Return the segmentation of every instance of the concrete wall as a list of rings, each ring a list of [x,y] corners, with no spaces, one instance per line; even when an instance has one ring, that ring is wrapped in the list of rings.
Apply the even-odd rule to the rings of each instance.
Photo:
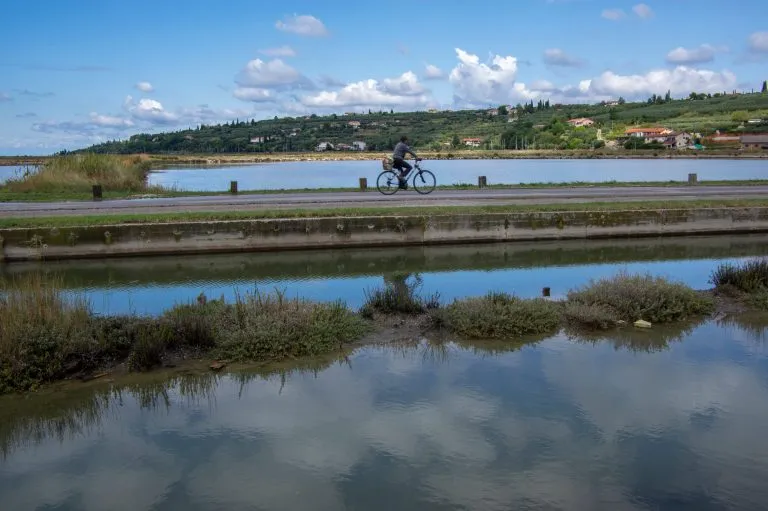
[[[568,239],[638,237],[699,234],[768,232],[768,208],[714,208],[710,209],[690,209],[596,212],[483,214],[287,219],[131,224],[89,227],[0,229],[1,256],[3,261],[80,258],[225,252],[426,244]]]

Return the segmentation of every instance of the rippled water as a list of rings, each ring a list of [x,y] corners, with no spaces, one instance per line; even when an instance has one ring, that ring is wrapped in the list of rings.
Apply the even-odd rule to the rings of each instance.
[[[470,295],[480,295],[492,290],[512,291],[521,296],[537,296],[543,287],[550,287],[553,296],[558,297],[594,278],[612,275],[619,271],[644,272],[668,276],[697,288],[707,288],[711,271],[720,263],[768,253],[768,235],[753,235],[607,241],[574,241],[377,249],[216,255],[12,264],[0,266],[0,276],[13,277],[43,270],[60,276],[66,289],[85,293],[97,312],[122,313],[159,313],[177,303],[194,300],[202,291],[211,297],[223,296],[233,300],[236,291],[283,289],[290,295],[322,300],[344,299],[353,308],[362,304],[365,289],[382,284],[384,276],[397,272],[420,273],[426,293],[439,292],[443,300]]]
[[[655,331],[589,341],[558,336],[535,343],[436,343],[425,340],[415,345],[362,348],[343,359],[318,362],[312,368],[279,374],[242,371],[216,376],[206,374],[169,379],[157,375],[111,384],[81,384],[67,392],[45,393],[24,399],[0,397],[0,493],[5,510],[370,510],[452,509],[675,510],[765,509],[768,502],[768,442],[764,441],[768,414],[768,351],[765,344],[765,322],[744,321]]]
[[[436,173],[439,184],[476,183],[478,176],[486,176],[489,184],[498,183],[505,184],[543,182],[598,182],[615,180],[624,182],[686,180],[689,173],[697,173],[699,180],[739,180],[768,178],[768,168],[764,161],[734,160],[668,160],[660,159],[638,160],[597,160],[445,160],[425,161],[423,166]],[[192,191],[221,191],[229,189],[230,181],[238,181],[239,190],[350,187],[357,187],[359,177],[366,177],[369,183],[374,183],[381,168],[380,161],[298,162],[213,167],[197,166],[168,168],[151,174],[149,180],[151,184]]]

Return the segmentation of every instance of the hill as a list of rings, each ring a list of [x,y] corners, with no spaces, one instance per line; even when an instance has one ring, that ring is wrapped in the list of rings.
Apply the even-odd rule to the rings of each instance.
[[[704,95],[692,93],[687,99],[674,100],[669,97],[654,96],[643,102],[619,102],[588,105],[550,105],[548,101],[480,110],[439,111],[398,113],[390,112],[374,112],[338,115],[273,118],[268,120],[237,120],[217,125],[202,125],[192,129],[173,132],[135,135],[126,140],[105,142],[80,151],[126,154],[216,153],[314,151],[320,144],[328,143],[336,149],[352,149],[355,141],[365,142],[365,150],[381,151],[391,149],[401,134],[408,134],[414,147],[435,150],[466,145],[465,139],[479,139],[471,143],[487,149],[581,149],[601,146],[605,142],[598,139],[598,129],[604,139],[609,141],[621,136],[626,128],[632,126],[661,126],[675,130],[696,133],[706,136],[717,131],[728,133],[751,131],[768,131],[768,93]],[[595,122],[592,126],[573,127],[567,121],[575,118],[588,118]]]

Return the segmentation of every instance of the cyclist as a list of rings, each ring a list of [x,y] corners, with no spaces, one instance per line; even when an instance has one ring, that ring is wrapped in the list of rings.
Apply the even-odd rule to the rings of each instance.
[[[421,160],[411,148],[407,145],[408,140],[407,136],[402,136],[399,143],[395,146],[393,154],[393,168],[400,170],[399,181],[399,189],[407,189],[407,182],[406,178],[412,167],[405,159],[405,154],[411,154],[417,161]]]

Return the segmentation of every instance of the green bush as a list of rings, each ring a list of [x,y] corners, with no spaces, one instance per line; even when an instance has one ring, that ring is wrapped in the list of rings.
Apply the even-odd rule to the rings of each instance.
[[[710,281],[715,287],[721,289],[732,288],[745,293],[752,293],[768,291],[768,259],[751,260],[739,265],[735,265],[728,263],[718,266],[711,276]]]
[[[616,326],[619,319],[616,313],[612,310],[602,305],[596,304],[588,304],[573,302],[566,302],[564,306],[563,316],[567,324],[572,327],[602,330],[608,329]]]
[[[474,339],[509,339],[521,336],[553,332],[558,329],[560,322],[560,313],[558,304],[542,299],[522,299],[503,293],[490,293],[482,297],[457,300],[436,314],[438,321],[450,330],[460,335]]]
[[[682,320],[711,312],[714,306],[711,299],[680,283],[671,282],[663,278],[646,275],[634,275],[620,274],[614,277],[591,282],[588,286],[569,292],[567,298],[569,305],[597,306],[613,314],[619,319],[632,322],[641,319],[656,323]]]
[[[422,278],[417,275],[411,279],[409,274],[397,274],[387,279],[384,287],[371,290],[366,290],[364,303],[360,310],[362,316],[368,318],[373,317],[374,313],[391,314],[420,314],[439,307],[439,295],[436,294],[426,298],[422,297],[419,292],[422,286]]]

